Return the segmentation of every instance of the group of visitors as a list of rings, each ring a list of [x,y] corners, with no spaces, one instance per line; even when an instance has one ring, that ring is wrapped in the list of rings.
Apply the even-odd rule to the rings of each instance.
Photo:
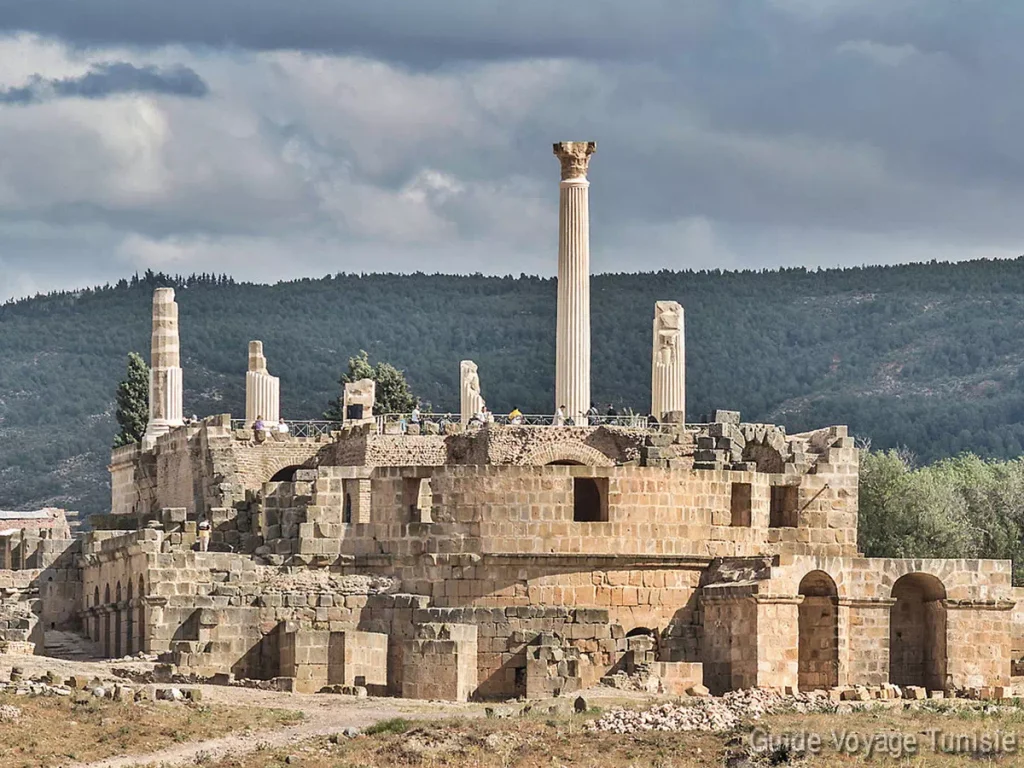
[[[273,425],[269,428],[260,414],[253,423],[252,429],[255,442],[262,442],[265,438],[268,431],[275,431],[281,434],[288,434],[290,430],[289,426],[283,417],[277,424]]]
[[[592,403],[590,407],[584,415],[585,425],[594,426],[615,421],[619,415],[613,404],[609,403],[605,415],[601,416],[596,404]],[[551,421],[552,426],[576,426],[576,420],[567,413],[567,406],[563,404],[558,407]],[[519,408],[515,407],[508,415],[507,423],[511,425],[523,425],[525,417]],[[489,420],[493,421],[493,417]]]
[[[490,412],[486,405],[482,405],[479,411],[475,412],[470,418],[468,423],[470,426],[479,427],[485,424],[494,422],[493,414]]]

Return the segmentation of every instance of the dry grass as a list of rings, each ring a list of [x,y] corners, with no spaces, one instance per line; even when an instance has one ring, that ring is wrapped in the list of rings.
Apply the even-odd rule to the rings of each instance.
[[[889,732],[915,736],[919,744],[918,754],[898,757],[876,751],[872,763],[910,766],[1021,765],[1024,761],[1024,710],[986,716],[977,710],[860,712],[846,715],[791,715],[767,717],[759,726],[775,734],[811,731],[821,734],[822,746],[818,755],[775,749],[755,755],[750,749],[753,726],[724,734],[648,732],[626,736],[585,731],[585,716],[559,719],[525,718],[510,720],[459,720],[411,723],[404,733],[386,727],[379,733],[350,740],[315,739],[286,749],[258,751],[244,756],[205,763],[210,768],[279,768],[290,754],[295,760],[290,764],[310,768],[399,768],[406,766],[477,768],[528,768],[570,766],[574,768],[682,768],[730,765],[740,768],[758,768],[769,765],[842,766],[862,765],[868,759],[862,749],[856,754],[837,752],[833,745],[833,734],[856,732],[861,736]],[[932,752],[927,731],[935,728],[947,734],[1013,733],[1018,735],[1017,754],[947,754]],[[897,742],[887,741],[890,750]]]
[[[0,722],[0,765],[4,768],[44,768],[97,760],[117,755],[147,753],[178,743],[194,741],[247,730],[290,724],[302,720],[302,714],[280,710],[262,710],[250,708],[149,702],[128,704],[98,699],[87,694],[68,697],[44,696],[19,696],[0,693],[0,705],[11,705],[21,709],[21,714],[16,722]]]

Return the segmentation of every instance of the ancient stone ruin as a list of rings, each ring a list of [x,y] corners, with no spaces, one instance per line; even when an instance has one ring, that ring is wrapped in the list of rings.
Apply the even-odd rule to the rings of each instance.
[[[429,699],[545,697],[640,674],[652,690],[680,693],[705,686],[714,694],[749,687],[807,690],[896,685],[935,693],[1010,686],[1012,660],[1023,653],[1009,561],[867,559],[857,551],[858,453],[844,426],[791,435],[775,425],[742,422],[737,412],[717,411],[700,423],[685,423],[683,307],[669,300],[654,306],[650,421],[588,417],[590,356],[586,169],[593,143],[555,144],[562,165],[555,407],[565,404],[571,424],[466,424],[483,403],[476,364],[460,360],[460,414],[392,428],[375,413],[372,381],[345,387],[346,420],[325,430],[273,430],[280,394],[258,341],[250,344],[245,419],[223,414],[183,423],[177,315],[173,292],[160,288],[154,299],[150,426],[143,441],[111,452],[111,513],[91,518],[91,531],[76,537],[56,512],[42,520],[3,518],[0,536],[0,651],[42,654],[48,632],[82,632],[109,657],[152,652],[185,676],[266,681],[298,691],[341,691],[360,685],[373,693]],[[210,524],[208,552],[199,547],[200,528]],[[251,428],[257,414],[266,420],[265,435]]]

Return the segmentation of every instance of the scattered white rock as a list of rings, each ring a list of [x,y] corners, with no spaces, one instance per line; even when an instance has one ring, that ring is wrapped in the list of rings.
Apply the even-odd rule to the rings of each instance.
[[[756,720],[764,715],[785,711],[801,713],[822,712],[834,712],[836,706],[823,692],[801,693],[788,696],[768,690],[751,689],[731,692],[719,698],[701,698],[677,704],[669,703],[659,704],[647,710],[612,709],[587,725],[593,730],[623,734],[644,731],[721,731],[733,729],[746,719]]]

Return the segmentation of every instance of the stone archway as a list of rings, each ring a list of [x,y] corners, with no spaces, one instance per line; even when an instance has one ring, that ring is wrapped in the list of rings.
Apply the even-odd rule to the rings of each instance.
[[[287,465],[280,468],[270,477],[269,482],[293,482],[295,473],[297,471],[304,468],[302,465]]]
[[[527,466],[541,466],[553,464],[575,464],[594,467],[611,467],[616,464],[613,460],[597,449],[578,441],[563,441],[536,448],[525,455],[518,463]]]
[[[145,583],[142,575],[140,575],[138,581],[138,606],[137,629],[138,640],[137,643],[138,651],[145,652],[145,642],[146,638],[145,625],[145,603],[144,598],[145,594],[144,587]]]
[[[130,655],[136,651],[135,624],[134,587],[134,582],[129,578],[127,586],[126,620],[127,618],[126,645],[127,653]]]
[[[113,649],[111,617],[111,593],[109,583],[105,585],[103,609],[103,629],[102,644],[104,656],[111,657]]]
[[[122,632],[122,586],[119,580],[116,585],[116,600],[113,607],[115,614],[115,619],[114,623],[115,627],[114,634],[114,657],[119,658],[123,657]]]
[[[798,609],[798,687],[800,691],[835,688],[838,684],[838,592],[834,580],[825,571],[815,570],[805,575],[800,583],[798,591],[803,598]]]
[[[101,643],[101,633],[100,594],[98,586],[94,586],[94,595],[92,608],[93,614],[90,637],[95,643]]]
[[[944,603],[946,591],[942,582],[934,575],[918,572],[904,575],[894,583],[891,595],[895,601],[890,610],[889,679],[892,684],[921,686],[931,690],[945,690],[947,665],[946,610]]]

